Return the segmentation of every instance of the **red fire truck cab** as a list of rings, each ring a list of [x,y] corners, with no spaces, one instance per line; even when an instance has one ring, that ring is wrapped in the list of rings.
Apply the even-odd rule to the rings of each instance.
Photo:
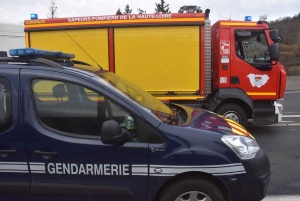
[[[218,21],[211,27],[212,69],[212,99],[210,100],[209,109],[232,119],[246,119],[238,115],[247,115],[247,119],[252,119],[254,124],[269,124],[281,121],[281,112],[282,108],[280,104],[276,103],[276,99],[281,99],[284,95],[286,83],[286,73],[283,66],[278,61],[279,57],[278,30],[268,27],[267,23],[263,21],[255,22],[231,21]],[[246,120],[242,124],[247,124]]]

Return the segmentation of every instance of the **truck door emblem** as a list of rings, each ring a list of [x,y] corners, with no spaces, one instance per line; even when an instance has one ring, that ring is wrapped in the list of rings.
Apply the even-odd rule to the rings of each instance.
[[[160,168],[155,168],[154,171],[154,173],[162,173],[164,171]]]
[[[260,88],[261,87],[267,83],[269,79],[269,76],[265,74],[264,75],[258,74],[250,74],[246,77],[248,77],[252,86],[252,87],[256,87]]]
[[[220,53],[223,54],[230,54],[230,41],[228,40],[221,40],[220,43],[221,43],[220,46],[221,46],[220,49],[221,47]]]

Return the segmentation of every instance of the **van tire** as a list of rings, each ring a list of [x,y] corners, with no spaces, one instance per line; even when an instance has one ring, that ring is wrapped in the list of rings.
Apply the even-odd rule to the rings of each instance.
[[[217,108],[216,113],[217,113],[228,118],[233,120],[234,121],[240,124],[245,127],[247,126],[247,120],[248,122],[246,111],[240,106],[234,103],[227,103],[223,105],[222,105]],[[237,118],[239,119],[238,122],[237,122]]]
[[[163,191],[160,195],[158,199],[158,201],[176,201],[176,199],[183,198],[182,200],[189,200],[188,198],[191,196],[199,195],[198,199],[199,198],[205,199],[203,198],[208,197],[213,201],[224,201],[223,195],[222,194],[220,190],[214,183],[209,180],[198,178],[193,178],[189,177],[188,179],[180,180],[176,180],[178,181],[174,182]]]

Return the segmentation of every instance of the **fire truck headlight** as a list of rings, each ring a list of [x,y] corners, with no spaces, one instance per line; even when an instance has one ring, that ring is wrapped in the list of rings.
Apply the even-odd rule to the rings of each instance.
[[[225,135],[220,139],[229,147],[243,160],[250,159],[254,158],[256,155],[260,150],[260,148],[258,144],[255,140],[248,137],[233,135]]]

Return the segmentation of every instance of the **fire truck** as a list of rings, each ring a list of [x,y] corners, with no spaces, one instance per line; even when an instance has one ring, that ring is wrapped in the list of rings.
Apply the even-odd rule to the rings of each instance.
[[[212,111],[231,119],[245,126],[250,122],[257,125],[279,123],[282,118],[282,105],[275,101],[284,97],[286,82],[286,73],[279,61],[279,34],[277,29],[268,26],[267,21],[244,21],[222,20],[218,21],[212,25],[209,18],[210,10],[206,9],[204,13],[198,6],[182,6],[178,13],[167,13],[120,15],[89,16],[47,19],[33,19],[24,21],[26,41],[26,47],[54,50],[74,53],[77,59],[101,67],[105,70],[113,72],[123,77],[146,90],[159,99],[166,102],[183,104]]]

